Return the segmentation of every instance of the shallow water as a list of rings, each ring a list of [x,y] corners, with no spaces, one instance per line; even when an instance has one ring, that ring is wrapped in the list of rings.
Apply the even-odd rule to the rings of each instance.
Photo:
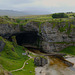
[[[60,58],[52,56],[47,56],[48,62],[48,64],[43,67],[37,67],[35,70],[35,75],[75,75],[75,68],[71,67],[69,67],[64,63],[63,62]],[[41,55],[46,54],[44,53],[43,53],[37,50],[32,50],[32,52],[36,54]],[[63,58],[62,58],[62,59],[66,60]]]

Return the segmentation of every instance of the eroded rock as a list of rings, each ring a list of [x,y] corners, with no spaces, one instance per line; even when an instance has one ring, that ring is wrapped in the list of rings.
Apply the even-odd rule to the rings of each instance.
[[[37,66],[43,66],[47,64],[48,62],[49,61],[45,58],[41,57],[35,57],[34,60],[34,64]]]

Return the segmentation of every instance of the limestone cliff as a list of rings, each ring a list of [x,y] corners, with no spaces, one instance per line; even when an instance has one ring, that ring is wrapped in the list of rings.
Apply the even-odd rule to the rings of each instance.
[[[9,35],[8,36],[11,34],[17,33],[20,32],[19,25],[15,25],[15,26],[11,24],[12,25],[6,24],[0,24],[0,35],[3,36],[7,35],[5,36]]]
[[[71,27],[66,28],[65,31],[61,32],[60,29],[60,28],[63,24],[64,27],[63,23],[62,25],[57,25],[54,27],[52,26],[54,25],[48,22],[42,23],[40,24],[39,22],[31,21],[33,22],[28,22],[27,24],[22,26],[18,25],[14,26],[15,25],[1,24],[0,25],[0,35],[5,37],[9,37],[10,34],[11,36],[15,34],[16,33],[21,33],[27,31],[37,31],[39,36],[41,36],[42,40],[42,42],[40,44],[44,52],[50,52],[59,51],[68,46],[75,45],[74,41],[75,43],[75,27],[74,27],[70,29],[69,28]],[[72,30],[68,33],[67,33],[69,29],[70,30]]]
[[[68,34],[67,35],[67,30],[66,30],[62,32],[60,32],[58,25],[53,28],[53,25],[51,23],[47,22],[43,24],[41,28],[42,37],[43,37],[42,45],[43,49],[47,52],[55,51],[59,51],[65,48],[65,47],[75,45],[74,41],[75,43],[75,28],[72,28],[70,33]]]

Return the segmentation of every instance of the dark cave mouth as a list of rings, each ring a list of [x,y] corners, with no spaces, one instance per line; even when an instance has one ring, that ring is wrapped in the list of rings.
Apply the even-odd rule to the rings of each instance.
[[[33,48],[31,47],[36,48],[40,48],[41,38],[38,33],[37,31],[27,31],[23,32],[14,34],[8,38],[10,39],[8,40],[12,41],[12,37],[11,39],[12,36],[16,36],[16,38],[17,44],[22,46],[26,47],[30,48],[28,47]]]

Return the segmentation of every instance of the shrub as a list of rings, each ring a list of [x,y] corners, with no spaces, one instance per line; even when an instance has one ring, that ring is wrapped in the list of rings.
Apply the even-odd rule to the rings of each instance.
[[[68,18],[68,15],[64,13],[56,13],[51,16],[54,18]]]

